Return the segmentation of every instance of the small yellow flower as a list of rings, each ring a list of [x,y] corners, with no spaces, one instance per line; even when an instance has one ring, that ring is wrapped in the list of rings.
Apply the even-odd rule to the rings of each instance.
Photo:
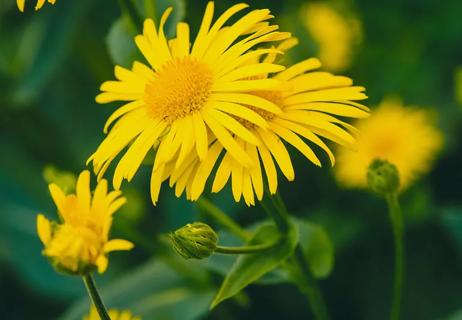
[[[337,71],[343,70],[350,65],[354,48],[361,40],[361,26],[359,20],[352,18],[348,18],[342,15],[330,5],[326,3],[314,2],[307,5],[303,11],[303,20],[308,31],[312,37],[317,43],[319,47],[319,51],[318,55],[323,64],[328,70]]]
[[[337,157],[337,165],[335,169],[335,175],[339,182],[348,187],[367,187],[367,171],[370,164],[376,159],[385,160],[396,166],[399,172],[401,190],[407,187],[419,176],[429,171],[438,152],[442,148],[443,138],[442,134],[434,125],[433,114],[426,110],[416,108],[404,107],[400,101],[388,99],[383,101],[379,107],[373,111],[370,118],[359,121],[356,125],[360,133],[355,150],[339,150]]]
[[[330,149],[322,139],[327,139],[343,145],[351,145],[356,141],[349,131],[354,131],[353,127],[339,118],[363,118],[368,116],[368,109],[355,101],[367,98],[362,87],[352,85],[352,80],[346,77],[333,75],[327,72],[317,71],[321,66],[319,59],[311,58],[300,62],[276,74],[272,78],[289,83],[288,89],[284,91],[268,91],[260,90],[252,93],[276,104],[282,110],[279,115],[255,108],[247,111],[248,119],[238,119],[258,140],[257,144],[250,143],[240,137],[235,137],[236,141],[250,156],[254,165],[246,168],[225,149],[219,140],[212,142],[209,152],[203,161],[189,157],[189,163],[178,170],[170,172],[170,186],[176,185],[175,192],[178,197],[186,189],[187,199],[196,200],[200,197],[216,163],[218,164],[211,192],[220,192],[230,179],[234,200],[239,202],[242,196],[247,205],[254,205],[256,199],[261,200],[264,193],[264,184],[263,177],[265,173],[269,191],[273,194],[277,191],[278,180],[276,164],[289,181],[294,180],[295,174],[285,142],[302,153],[308,160],[320,167],[321,163],[310,145],[316,145],[327,153],[333,165],[334,157]],[[294,38],[282,43],[278,49],[285,50],[297,43]],[[275,55],[269,55],[263,62],[268,63],[275,59]],[[264,126],[265,121],[268,125]]]
[[[25,0],[17,0],[17,5],[20,11],[23,12],[24,12],[25,2]],[[46,0],[37,0],[36,7],[35,5],[35,10],[38,10],[42,8],[46,1]],[[56,0],[47,0],[47,2],[53,4],[55,4]]]
[[[247,64],[247,60],[275,51],[272,49],[252,50],[263,43],[285,39],[290,34],[278,32],[278,27],[266,22],[272,17],[267,9],[251,11],[231,24],[225,25],[228,20],[238,12],[249,7],[245,4],[237,4],[228,9],[212,24],[215,3],[209,2],[195,40],[190,48],[190,34],[188,24],[182,22],[177,24],[177,37],[168,41],[164,33],[164,26],[172,8],[167,9],[160,20],[158,30],[151,19],[145,20],[143,34],[136,36],[135,41],[150,66],[135,61],[131,70],[116,66],[115,71],[116,81],[107,81],[101,85],[102,93],[97,96],[96,102],[126,101],[130,102],[114,112],[106,122],[105,133],[112,122],[116,122],[103,142],[91,157],[95,171],[100,178],[116,156],[129,146],[117,165],[113,179],[114,188],[118,189],[123,179],[131,180],[148,152],[155,147],[156,151],[151,178],[151,195],[153,203],[157,201],[161,183],[170,162],[177,169],[183,164],[187,155],[193,152],[202,160],[206,158],[211,136],[217,139],[236,161],[249,168],[253,162],[241,145],[233,139],[233,134],[251,143],[258,144],[258,138],[232,116],[246,118],[252,108],[278,114],[281,110],[273,103],[249,93],[256,90],[271,90],[281,86],[281,81],[273,79],[250,79],[254,76],[284,70],[282,66],[270,63]]]
[[[135,316],[128,310],[119,311],[119,310],[112,309],[108,311],[108,314],[111,320],[141,320],[141,317],[137,316]],[[90,313],[86,316],[84,316],[82,320],[100,320],[97,310],[93,307],[90,311]]]
[[[52,222],[39,213],[37,217],[37,232],[44,246],[43,254],[48,257],[59,270],[74,274],[82,274],[96,268],[101,273],[106,270],[108,263],[107,254],[112,251],[129,250],[134,246],[131,242],[120,239],[108,240],[113,214],[126,202],[119,191],[107,192],[107,181],[103,179],[98,184],[92,197],[90,189],[90,171],[83,171],[78,178],[76,186],[76,193],[67,195],[55,184],[48,185],[50,192],[59,212],[60,222]]]

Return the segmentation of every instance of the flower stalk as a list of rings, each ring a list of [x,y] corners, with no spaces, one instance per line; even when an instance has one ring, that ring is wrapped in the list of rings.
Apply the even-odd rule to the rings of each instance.
[[[400,317],[401,309],[402,291],[404,275],[404,244],[403,221],[402,213],[398,199],[397,193],[390,193],[385,197],[389,208],[389,216],[393,231],[395,251],[394,272],[394,278],[393,299],[390,320],[398,320]]]
[[[391,224],[393,231],[395,251],[394,272],[394,276],[393,299],[390,320],[399,320],[401,309],[402,291],[404,275],[404,235],[403,231],[404,227],[402,213],[398,199],[398,195],[401,184],[400,173],[396,165],[388,161],[380,159],[374,159],[371,163],[368,169],[367,176],[368,185],[370,190],[383,197],[387,202]]]
[[[291,272],[297,272],[299,277],[305,280],[303,283],[296,282],[300,291],[306,295],[312,311],[316,320],[328,320],[329,318],[327,308],[322,295],[302,250],[301,246],[297,244],[294,254],[290,260],[291,267]],[[268,191],[267,195],[261,203],[262,206],[266,212],[274,221],[282,235],[287,234],[290,228],[289,214],[282,198],[279,194],[271,195],[270,196]]]
[[[83,280],[87,289],[87,291],[91,300],[97,311],[99,316],[100,316],[101,320],[111,320],[110,316],[108,314],[107,310],[97,289],[96,285],[92,276],[91,273],[88,273],[83,276]]]
[[[198,198],[197,204],[202,214],[206,215],[227,229],[236,236],[243,240],[249,240],[251,236],[248,232],[243,229],[232,219],[218,207],[210,201],[204,197]]]
[[[254,245],[244,246],[233,247],[223,246],[217,246],[215,250],[215,253],[228,254],[245,254],[254,253],[267,250],[271,248],[277,244],[279,242],[269,242],[271,243],[266,243]]]

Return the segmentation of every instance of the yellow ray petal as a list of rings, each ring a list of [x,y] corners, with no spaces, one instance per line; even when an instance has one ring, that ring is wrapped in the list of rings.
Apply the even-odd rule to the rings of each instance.
[[[36,223],[37,233],[41,241],[45,246],[50,242],[52,235],[51,223],[50,222],[44,215],[40,214],[38,214]]]
[[[295,175],[294,171],[289,154],[288,154],[287,150],[282,142],[275,134],[270,131],[261,129],[257,129],[259,135],[264,143],[275,159],[279,167],[288,180],[291,181],[294,179]]]
[[[135,245],[131,242],[126,240],[120,239],[113,239],[109,241],[104,245],[104,252],[107,253],[114,251],[124,251],[131,250],[134,246]]]
[[[191,200],[196,200],[199,198],[203,191],[207,180],[223,148],[222,144],[215,142],[210,148],[205,159],[202,161],[197,169],[191,188]]]

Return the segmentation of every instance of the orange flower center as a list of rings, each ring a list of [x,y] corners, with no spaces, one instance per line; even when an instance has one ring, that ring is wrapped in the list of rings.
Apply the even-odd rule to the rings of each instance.
[[[209,98],[213,82],[213,75],[210,69],[203,63],[186,56],[185,58],[173,60],[164,65],[147,84],[145,88],[145,101],[150,114],[157,119],[161,119],[169,123],[189,115],[201,109],[205,104]]]

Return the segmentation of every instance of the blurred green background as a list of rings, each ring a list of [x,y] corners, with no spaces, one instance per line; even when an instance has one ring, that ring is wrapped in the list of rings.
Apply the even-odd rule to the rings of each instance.
[[[41,245],[35,231],[35,216],[40,211],[53,218],[55,209],[47,190],[49,180],[64,183],[84,168],[85,161],[103,138],[102,125],[116,105],[102,106],[95,103],[94,98],[102,81],[113,78],[113,65],[117,63],[125,66],[137,56],[131,38],[136,32],[131,24],[121,16],[117,1],[58,0],[55,6],[47,5],[38,12],[33,12],[34,0],[29,0],[24,14],[19,13],[14,0],[0,0],[0,319],[78,319],[89,307],[81,279],[58,275],[41,255]],[[386,95],[400,95],[406,104],[432,107],[438,113],[439,125],[445,136],[445,147],[432,171],[401,196],[406,222],[407,263],[402,319],[462,319],[462,171],[459,166],[462,156],[462,30],[461,22],[462,4],[461,0],[391,0],[387,1],[339,0],[326,3],[349,22],[354,33],[348,44],[348,61],[335,71],[349,76],[358,84],[365,86],[369,97],[366,104],[373,107]],[[130,202],[118,214],[113,234],[135,241],[137,247],[133,252],[113,254],[107,274],[96,278],[109,307],[129,308],[148,319],[310,319],[311,315],[304,297],[295,288],[276,277],[248,287],[244,293],[208,312],[208,306],[222,279],[223,265],[218,261],[194,263],[179,261],[158,236],[185,224],[202,218],[195,204],[176,198],[168,188],[164,188],[157,208],[151,205],[148,188],[150,169],[146,166],[137,175],[133,183],[124,185],[123,190]],[[317,169],[293,152],[297,177],[294,183],[280,182],[281,193],[293,213],[323,226],[335,247],[335,260],[331,274],[319,282],[324,293],[333,319],[388,319],[393,269],[393,250],[391,234],[384,202],[366,192],[345,190],[338,186],[329,168]],[[281,29],[290,31],[300,39],[300,45],[291,52],[289,59],[295,61],[318,55],[321,46],[307,28],[307,8],[313,1],[291,0],[253,0],[253,8],[271,8]],[[159,14],[171,4],[176,10],[168,27],[171,33],[173,23],[181,19],[190,22],[193,30],[197,30],[206,2],[197,0],[139,0],[140,7],[146,15]],[[245,226],[265,217],[261,209],[234,204],[228,189],[211,199]],[[220,13],[236,1],[219,0],[216,4]]]

